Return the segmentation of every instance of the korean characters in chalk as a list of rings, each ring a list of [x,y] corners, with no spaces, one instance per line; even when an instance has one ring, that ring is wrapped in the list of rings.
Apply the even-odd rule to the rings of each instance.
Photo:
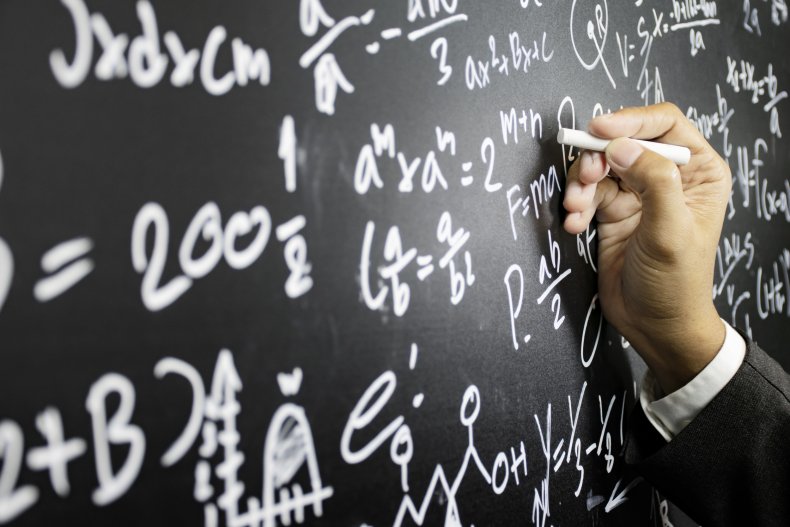
[[[238,449],[241,439],[237,426],[237,416],[242,411],[237,395],[243,387],[230,351],[222,350],[219,354],[213,376],[210,392],[206,392],[199,375],[190,365],[178,359],[168,358],[159,363],[155,372],[158,377],[177,372],[191,381],[193,392],[193,405],[192,416],[182,435],[163,457],[162,462],[166,467],[184,455],[200,434],[199,459],[195,468],[194,498],[204,506],[205,527],[224,525],[239,527],[269,527],[304,523],[309,514],[319,518],[323,513],[323,501],[333,496],[333,488],[322,483],[311,427],[303,408],[291,402],[284,403],[276,410],[268,427],[263,446],[263,498],[247,497],[245,508],[240,504],[245,491],[244,483],[238,479],[238,470],[244,462],[244,454]],[[291,373],[279,373],[277,380],[281,392],[285,397],[298,395],[302,380],[302,370],[296,367]],[[216,481],[221,483],[221,488],[215,488]],[[224,521],[219,520],[224,513]]]
[[[159,459],[164,468],[176,466],[194,446],[198,446],[198,459],[194,467],[193,497],[203,507],[204,527],[269,527],[307,523],[323,514],[323,502],[333,495],[333,488],[322,483],[312,430],[304,408],[292,402],[284,402],[274,412],[262,444],[262,497],[245,497],[245,485],[239,478],[239,470],[246,460],[238,445],[243,442],[236,421],[242,409],[238,397],[243,387],[231,351],[221,350],[218,356],[208,392],[199,371],[186,361],[173,357],[165,357],[156,363],[153,374],[158,379],[181,378],[189,383],[192,403],[189,416],[180,434]],[[16,481],[25,466],[30,471],[48,473],[53,492],[64,499],[73,494],[69,479],[69,464],[84,456],[94,456],[97,484],[91,494],[91,502],[98,507],[109,506],[123,499],[138,480],[149,448],[145,430],[135,422],[136,388],[126,376],[115,372],[102,375],[89,389],[85,404],[91,419],[91,438],[67,437],[59,408],[48,406],[35,417],[36,427],[42,438],[28,438],[30,446],[26,447],[25,434],[21,425],[11,419],[0,419],[0,526],[15,521],[40,503],[45,488]],[[291,372],[277,375],[280,392],[286,397],[298,396],[303,372],[297,367]]]

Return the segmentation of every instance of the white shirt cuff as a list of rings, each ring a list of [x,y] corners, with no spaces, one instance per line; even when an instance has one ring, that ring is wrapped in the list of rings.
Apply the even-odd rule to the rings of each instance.
[[[726,336],[723,346],[707,366],[693,379],[681,388],[664,397],[652,371],[648,370],[643,379],[640,392],[640,402],[645,415],[657,431],[668,441],[674,437],[696,417],[732,378],[740,367],[745,357],[746,345],[744,340],[726,321],[722,320],[726,328]]]

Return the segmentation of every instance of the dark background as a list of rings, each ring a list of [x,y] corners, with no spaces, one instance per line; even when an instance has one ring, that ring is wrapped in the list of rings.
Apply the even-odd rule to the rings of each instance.
[[[528,472],[497,496],[471,464],[456,495],[462,525],[540,524],[533,505],[547,471],[535,417],[545,431],[548,406],[552,412],[552,450],[570,435],[569,398],[575,410],[583,382],[587,383],[576,434],[582,441],[583,490],[577,499],[576,459],[549,474],[551,525],[661,525],[660,496],[643,482],[633,488],[622,505],[605,512],[606,501],[636,478],[620,457],[619,417],[631,407],[644,366],[611,329],[604,329],[593,363],[586,369],[578,358],[585,318],[595,291],[596,275],[577,251],[577,238],[563,232],[560,193],[540,207],[540,218],[515,216],[519,241],[513,241],[505,192],[517,183],[524,194],[533,180],[555,166],[564,189],[563,152],[555,142],[558,110],[565,96],[572,98],[577,128],[584,128],[598,102],[605,110],[657,101],[652,88],[645,101],[637,84],[644,59],[638,30],[654,31],[654,10],[670,23],[671,2],[611,4],[603,58],[618,88],[614,89],[600,65],[587,72],[574,54],[570,31],[588,62],[596,56],[579,20],[593,17],[594,2],[464,2],[455,9],[469,18],[412,43],[404,34],[433,20],[406,21],[408,2],[322,2],[335,21],[376,8],[371,25],[349,29],[330,47],[355,93],[338,93],[333,117],[316,111],[312,68],[300,69],[298,59],[327,29],[310,38],[300,33],[298,2],[154,2],[160,36],[173,29],[187,47],[201,49],[212,27],[223,24],[229,34],[217,58],[216,72],[232,69],[231,38],[268,50],[272,66],[272,84],[237,86],[220,98],[209,95],[198,80],[181,89],[169,84],[172,61],[163,80],[150,90],[137,87],[129,78],[100,82],[92,72],[77,89],[63,89],[52,76],[48,54],[57,47],[73,57],[74,31],[67,9],[58,2],[3,1],[0,5],[0,151],[4,165],[0,198],[0,236],[14,253],[13,283],[0,313],[0,420],[14,420],[23,430],[25,450],[43,444],[34,419],[48,405],[61,412],[66,436],[86,439],[88,451],[69,465],[70,496],[57,497],[46,474],[22,467],[17,485],[36,485],[41,497],[14,524],[203,525],[203,507],[192,498],[199,440],[175,466],[164,469],[158,460],[181,431],[191,409],[191,394],[182,378],[154,379],[153,368],[162,357],[179,357],[199,370],[208,391],[219,350],[230,349],[243,384],[238,425],[245,461],[238,473],[247,497],[262,495],[262,449],[271,417],[286,402],[303,407],[309,421],[323,483],[334,488],[320,519],[307,508],[304,522],[313,525],[390,525],[403,498],[399,468],[389,459],[389,439],[361,465],[344,463],[338,445],[349,415],[368,385],[388,369],[398,377],[394,395],[370,426],[354,435],[357,449],[400,414],[411,429],[415,453],[409,467],[410,496],[419,507],[436,466],[441,465],[452,483],[469,441],[458,414],[466,387],[478,387],[482,406],[474,428],[474,445],[489,471],[498,453],[526,445]],[[740,5],[717,6],[720,25],[700,27],[706,48],[691,58],[688,29],[653,37],[647,69],[651,81],[658,67],[664,98],[711,115],[717,111],[716,84],[735,112],[729,123],[730,166],[737,177],[739,145],[752,150],[756,137],[769,145],[760,174],[772,190],[784,189],[789,153],[784,140],[771,139],[763,94],[757,104],[727,83],[727,57],[752,62],[759,78],[771,63],[781,92],[789,83],[787,24],[772,26],[769,5],[757,5],[762,35],[745,31]],[[178,274],[178,245],[194,214],[209,200],[218,204],[224,223],[235,212],[264,204],[275,226],[303,213],[313,287],[304,297],[289,299],[283,288],[289,272],[274,231],[262,256],[246,270],[232,270],[224,261],[165,310],[153,313],[144,307],[130,252],[132,223],[143,204],[157,201],[168,213],[170,238],[163,282]],[[471,235],[467,245],[476,279],[457,306],[450,305],[450,275],[437,268],[424,282],[417,279],[415,263],[400,274],[412,293],[405,316],[395,317],[390,293],[383,312],[370,311],[361,299],[359,261],[366,221],[376,222],[370,277],[375,294],[386,230],[397,224],[405,247],[439,258],[447,248],[436,240],[436,223],[444,210]],[[132,421],[146,433],[145,462],[133,485],[120,499],[105,507],[93,506],[90,495],[97,485],[90,417],[84,405],[90,386],[108,372],[119,372],[135,385],[136,401]],[[732,321],[732,303],[724,292],[715,299],[723,317],[748,332],[786,367],[787,304],[763,320],[757,310],[758,268],[766,282],[788,245],[789,225],[783,214],[767,221],[756,216],[754,198],[746,208],[738,185],[723,236],[750,234],[756,253],[749,267],[742,261],[727,279],[738,294],[751,292]],[[398,161],[381,158],[378,164],[384,187],[359,196],[352,185],[359,149],[370,140],[370,123],[393,124],[398,149],[411,159],[434,149],[450,189],[423,193],[418,169],[413,193],[400,193]],[[40,257],[57,243],[80,236],[92,238],[95,271],[57,299],[39,304],[31,292],[42,276]],[[518,31],[525,47],[545,36],[552,60],[503,77],[490,68],[491,86],[470,91],[464,83],[467,56],[490,61],[489,34],[495,37],[498,54],[509,54],[508,33]],[[558,287],[565,323],[554,331],[550,299],[538,306],[540,256],[549,257],[547,229],[561,248],[562,269],[573,271]],[[298,192],[287,194],[277,150],[283,116],[294,116],[299,147]],[[504,276],[511,264],[521,264],[525,280],[524,304],[517,328],[532,340],[513,350]],[[512,108],[538,111],[544,120],[541,140],[519,130],[519,144],[503,144],[499,112]],[[87,2],[90,11],[103,13],[115,33],[141,34],[134,2]],[[612,395],[616,397],[608,427],[615,456],[611,473],[603,456],[583,453],[601,435],[600,404],[605,412]],[[497,147],[493,180],[504,185],[498,193],[486,193],[479,145],[490,136]],[[452,74],[445,87],[429,48],[437,37],[446,37]],[[305,373],[299,394],[285,398],[275,377],[298,366]],[[436,491],[423,525],[440,525],[447,509],[446,496]],[[437,152],[435,127],[456,132],[457,156]],[[635,45],[626,78],[619,59],[616,33]],[[463,161],[473,161],[474,185],[461,187]],[[404,37],[385,42],[378,35],[389,27],[403,27]],[[126,446],[112,447],[115,470],[125,461]],[[421,350],[414,371],[408,367],[412,342]],[[722,154],[723,132],[715,128],[710,141]],[[382,44],[377,55],[364,50],[373,40]],[[603,496],[604,502],[588,508],[588,496]],[[426,396],[419,409],[411,405],[416,393]],[[671,512],[676,525],[685,524],[680,511]],[[298,478],[305,489],[310,487],[303,468]],[[214,502],[223,483],[214,477]],[[94,66],[102,48],[94,41]],[[108,399],[108,417],[119,403]],[[463,250],[454,261],[463,270]],[[568,106],[562,124],[570,126]]]

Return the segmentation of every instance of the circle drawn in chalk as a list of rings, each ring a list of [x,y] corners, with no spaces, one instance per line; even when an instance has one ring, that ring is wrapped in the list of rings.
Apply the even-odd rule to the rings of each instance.
[[[480,396],[478,388],[474,385],[470,385],[466,390],[464,394],[461,407],[460,418],[462,424],[468,427],[474,423],[480,411]]]
[[[574,21],[576,6],[578,0],[574,0],[571,9],[571,13],[569,26],[572,46],[578,59],[585,69],[590,70],[594,69],[598,63],[602,60],[602,54],[608,34],[608,6],[606,0],[602,0],[603,9],[600,2],[595,5],[595,20],[601,33],[601,41],[599,44],[595,37],[595,25],[593,20],[588,19],[585,33],[588,39],[592,41],[595,49],[595,59],[591,62],[587,62],[580,54],[574,34]]]

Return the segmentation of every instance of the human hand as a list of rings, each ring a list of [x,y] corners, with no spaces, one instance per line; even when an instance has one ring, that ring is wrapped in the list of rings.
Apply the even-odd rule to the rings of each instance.
[[[663,102],[655,106],[630,108],[595,118],[589,124],[590,134],[613,139],[605,153],[584,151],[569,169],[563,205],[569,211],[564,223],[565,230],[573,234],[584,232],[595,214],[597,220],[599,297],[605,317],[632,345],[654,373],[662,389],[668,394],[686,384],[710,362],[724,343],[725,329],[711,300],[716,250],[731,189],[731,174],[727,164],[676,106]],[[643,139],[685,146],[691,150],[691,162],[681,167],[627,138]],[[606,177],[609,170],[620,179]]]

